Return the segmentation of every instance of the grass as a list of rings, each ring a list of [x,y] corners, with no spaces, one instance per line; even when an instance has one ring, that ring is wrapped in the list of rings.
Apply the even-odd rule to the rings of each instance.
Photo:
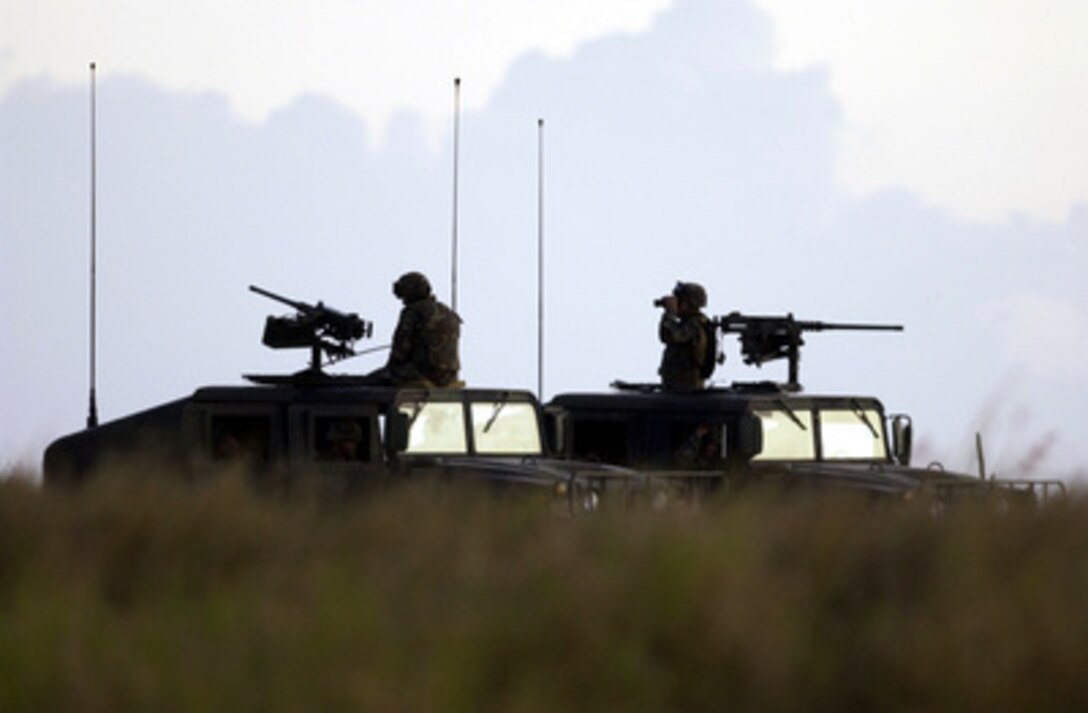
[[[120,476],[75,493],[44,491],[16,477],[0,480],[0,711],[228,710],[549,711],[568,709],[649,710],[784,710],[840,708],[870,710],[1075,710],[1088,705],[1088,526],[1088,504],[1078,498],[1041,509],[1009,511],[971,504],[936,517],[919,505],[875,506],[826,498],[775,502],[757,496],[666,511],[605,512],[596,518],[566,519],[533,505],[415,487],[377,493],[348,504],[257,496],[231,476],[197,486]]]

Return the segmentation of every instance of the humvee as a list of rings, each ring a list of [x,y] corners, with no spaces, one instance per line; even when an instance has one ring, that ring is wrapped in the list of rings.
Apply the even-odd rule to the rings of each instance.
[[[911,466],[912,423],[908,415],[888,414],[878,398],[856,395],[811,395],[803,393],[799,380],[801,332],[829,329],[902,329],[895,325],[858,325],[803,322],[789,316],[751,317],[735,313],[710,321],[722,334],[739,333],[744,363],[757,365],[780,358],[789,360],[788,382],[735,382],[731,386],[693,391],[668,391],[655,384],[614,383],[612,393],[559,393],[545,406],[548,436],[555,452],[564,458],[614,464],[637,469],[692,496],[760,482],[787,490],[845,490],[873,495],[909,498],[926,492],[944,500],[1000,490],[1004,496],[1032,499],[1065,493],[1060,481],[1000,480],[947,471],[937,464],[921,468]]]
[[[618,466],[551,459],[545,454],[539,401],[528,391],[503,389],[398,387],[375,384],[365,376],[325,374],[323,360],[353,355],[353,340],[370,334],[370,326],[355,315],[292,301],[253,287],[257,291],[297,307],[295,317],[269,317],[264,334],[265,345],[275,348],[311,348],[310,368],[291,375],[248,375],[249,385],[201,387],[186,397],[57,439],[44,451],[43,470],[45,485],[79,484],[119,461],[137,462],[148,470],[179,470],[188,477],[235,465],[249,470],[258,485],[352,493],[374,484],[433,477],[452,483],[475,483],[495,492],[529,491],[557,499],[571,511],[595,510],[602,501],[623,501],[645,487],[645,476]]]
[[[493,490],[540,489],[569,503],[571,510],[594,510],[604,497],[628,497],[645,479],[621,467],[553,460],[545,457],[540,425],[540,407],[534,396],[526,391],[487,389],[421,389],[355,385],[350,378],[331,377],[319,384],[304,386],[296,384],[202,387],[188,397],[58,439],[45,451],[43,472],[46,485],[78,484],[116,461],[136,457],[139,462],[196,475],[234,464],[250,469],[258,485],[282,485],[348,494],[382,482],[436,476],[448,481],[483,484]]]

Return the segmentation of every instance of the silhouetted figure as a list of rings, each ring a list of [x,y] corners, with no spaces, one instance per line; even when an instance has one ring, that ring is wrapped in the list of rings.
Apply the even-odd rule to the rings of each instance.
[[[705,289],[697,283],[678,282],[672,294],[657,300],[655,304],[664,308],[659,325],[659,338],[665,346],[659,371],[663,386],[668,389],[681,390],[696,390],[704,387],[704,366],[715,357],[710,352],[708,335],[709,319],[700,311],[708,303]]]
[[[371,375],[381,382],[399,386],[444,387],[464,386],[458,379],[460,365],[458,352],[461,320],[456,313],[433,296],[430,282],[419,272],[410,272],[401,276],[393,285],[393,292],[404,304],[394,333],[388,362],[384,367]]]

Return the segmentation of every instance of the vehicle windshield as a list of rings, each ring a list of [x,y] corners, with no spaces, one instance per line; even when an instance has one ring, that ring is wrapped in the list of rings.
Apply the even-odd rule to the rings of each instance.
[[[883,459],[887,456],[881,414],[875,409],[853,408],[855,409],[825,409],[820,411],[822,453],[825,460],[872,459]]]
[[[462,402],[421,401],[405,402],[399,405],[399,411],[409,416],[408,454],[469,454],[468,432],[471,426],[474,453],[482,455],[541,455],[542,447],[537,412],[532,403],[514,402],[502,399],[470,402],[467,414],[470,422],[466,422],[466,410]]]
[[[811,408],[797,408],[783,402],[778,407],[754,411],[763,424],[763,450],[753,460],[768,460],[813,461],[819,456],[823,461],[844,460],[886,460],[887,450],[882,415],[879,409],[856,404],[817,409],[815,417]]]
[[[783,408],[770,410],[758,410],[754,412],[761,419],[763,434],[763,450],[752,460],[815,460],[816,454],[812,423],[812,412],[808,410],[794,410],[783,404]]]
[[[445,402],[422,401],[402,403],[398,409],[409,417],[410,423],[407,453],[418,454],[462,454],[468,451],[464,413],[464,408],[460,402]]]
[[[536,410],[532,404],[523,402],[496,401],[496,402],[473,402],[470,408],[476,452],[480,454],[497,455],[539,455],[541,451],[540,433]]]

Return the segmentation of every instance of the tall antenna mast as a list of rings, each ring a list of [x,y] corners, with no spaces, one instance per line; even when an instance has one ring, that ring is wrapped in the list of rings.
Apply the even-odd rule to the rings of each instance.
[[[457,312],[457,282],[458,260],[458,205],[459,159],[460,100],[460,85],[461,81],[458,76],[454,81],[454,116],[453,139],[453,175],[452,216],[451,283],[451,307],[453,311]]]
[[[90,322],[89,409],[86,424],[89,429],[98,426],[98,419],[96,399],[96,65],[91,61],[90,66],[90,244]]]
[[[538,377],[537,392],[539,400],[544,401],[543,382],[544,342],[544,118],[539,118],[538,123],[538,247],[538,354]]]

